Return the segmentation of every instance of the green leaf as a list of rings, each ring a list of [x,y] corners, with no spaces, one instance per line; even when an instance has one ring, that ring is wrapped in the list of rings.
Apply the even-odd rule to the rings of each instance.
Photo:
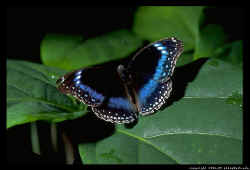
[[[57,122],[62,121],[68,119],[73,119],[77,117],[81,116],[86,112],[78,109],[80,107],[74,104],[70,98],[60,92],[56,88],[56,81],[58,77],[65,73],[65,71],[53,68],[38,64],[31,63],[23,61],[11,60],[7,60],[7,128],[13,127],[13,126],[26,123],[31,122],[38,120],[44,120],[52,122]]]
[[[230,55],[229,53],[229,57],[230,57],[233,64],[238,64],[242,66],[243,60],[243,44],[241,39],[240,41],[236,41],[232,43],[232,49]]]
[[[188,84],[185,95],[181,100],[175,102],[164,110],[150,116],[140,117],[138,124],[133,129],[128,129],[121,125],[117,125],[115,133],[111,136],[95,143],[87,143],[79,145],[80,156],[85,164],[242,164],[242,110],[241,106],[242,102],[242,70],[221,60],[209,59],[202,67],[194,81]]]
[[[177,61],[176,65],[177,67],[182,66],[186,64],[191,63],[193,60],[193,52],[185,52],[182,54],[181,55]]]
[[[225,99],[231,96],[235,93],[237,93],[241,95],[243,94],[243,90],[242,69],[233,65],[229,64],[226,62],[216,59],[210,59],[202,68],[199,73],[195,80],[193,82],[189,83],[188,89],[186,91],[186,96],[199,97],[210,97],[225,98]]]
[[[196,6],[197,7],[167,6],[163,7],[155,6],[151,7],[150,5],[146,7],[140,7],[136,13],[134,22],[133,31],[140,36],[151,41],[159,40],[165,37],[170,37],[174,36],[178,38],[183,41],[185,46],[184,50],[187,51],[194,49],[196,42],[199,38],[199,26],[200,20],[202,16],[202,11],[204,7]]]
[[[134,34],[126,30],[121,30],[113,32],[97,37],[86,40],[80,36],[54,35],[47,35],[42,42],[41,47],[41,59],[45,65],[52,66],[68,70],[72,70],[93,65],[125,57],[136,50],[136,49],[142,45],[142,40],[134,35]]]
[[[196,44],[196,46],[194,55],[194,59],[196,59],[204,57],[213,57],[215,56],[217,51],[225,42],[227,38],[221,26],[210,24],[212,25],[207,25],[206,27],[202,29],[200,33],[200,37]]]
[[[227,44],[222,47],[219,52],[222,54],[217,57],[225,61],[229,62],[233,64],[241,67],[242,69],[243,61],[243,44],[242,40],[238,40],[240,41],[235,41],[230,44]]]

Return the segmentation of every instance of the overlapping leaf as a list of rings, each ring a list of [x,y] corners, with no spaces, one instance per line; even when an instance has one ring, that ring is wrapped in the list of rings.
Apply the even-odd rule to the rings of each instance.
[[[142,45],[142,40],[127,30],[121,30],[113,32],[95,38],[87,39],[87,40],[80,36],[58,35],[47,35],[44,39],[41,45],[41,59],[45,65],[52,66],[68,70],[72,70],[105,62],[120,58],[125,57],[136,50],[136,49]]]
[[[210,24],[212,25],[208,25],[200,31],[200,35],[198,40],[196,42],[196,47],[194,55],[194,59],[196,59],[204,57],[214,57],[216,54],[218,49],[222,47],[224,44],[227,38],[227,37],[222,27],[218,25],[214,25]]]
[[[136,13],[134,22],[133,31],[140,36],[147,39],[151,41],[162,39],[164,37],[170,37],[174,36],[180,39],[184,42],[185,46],[185,52],[194,49],[196,41],[198,41],[199,37],[199,24],[202,17],[202,9],[205,7],[193,7],[171,6],[161,7],[155,6],[151,7],[150,5],[145,7],[140,7]]]
[[[8,60],[7,63],[7,128],[17,125],[35,121],[38,120],[44,120],[54,122],[62,121],[68,119],[72,119],[80,116],[84,114],[84,110],[80,111],[76,105],[66,96],[58,91],[55,86],[55,82],[57,78],[65,72],[61,70],[49,67],[42,65],[31,63],[23,61],[12,60]]]

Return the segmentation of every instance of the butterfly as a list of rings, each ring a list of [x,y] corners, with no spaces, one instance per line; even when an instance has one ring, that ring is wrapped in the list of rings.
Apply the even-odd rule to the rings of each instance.
[[[139,114],[144,116],[152,114],[158,111],[166,102],[169,97],[172,90],[172,82],[171,77],[173,74],[177,60],[183,51],[183,42],[174,37],[166,38],[153,42],[139,50],[129,61],[125,62],[121,60],[111,65],[103,64],[76,70],[72,72],[68,73],[57,80],[58,89],[63,93],[72,95],[80,101],[89,106],[97,117],[109,122],[121,124],[124,123],[130,123],[137,120]]]

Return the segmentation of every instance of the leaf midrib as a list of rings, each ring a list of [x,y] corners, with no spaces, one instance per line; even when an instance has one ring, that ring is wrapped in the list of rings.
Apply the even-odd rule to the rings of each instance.
[[[208,96],[201,97],[197,96],[184,96],[183,99],[226,99],[231,96],[229,95],[224,97],[222,96],[210,96],[212,97]],[[242,95],[241,93],[240,95]]]
[[[65,107],[65,105],[61,105],[59,104],[53,103],[49,101],[44,100],[40,98],[28,97],[24,97],[26,98],[15,99],[17,98],[7,98],[7,102],[10,101],[14,101],[29,102],[35,102],[33,101],[38,102],[44,103],[49,105],[54,106],[63,110],[65,110],[69,112],[75,112],[75,110],[74,110],[69,107]]]
[[[116,131],[129,136],[134,138],[147,144],[151,146],[160,152],[166,155],[171,159],[178,164],[178,161],[172,157],[167,153],[163,151],[157,146],[152,143],[144,138],[140,137],[141,136],[136,136],[126,131],[120,129],[116,129]]]
[[[33,75],[28,73],[24,71],[19,69],[20,68],[13,68],[12,65],[7,66],[11,69],[20,73],[22,73],[34,79],[42,82],[46,84],[50,85],[54,87],[55,85],[53,83],[49,82],[49,80],[40,79],[39,77],[33,76]],[[45,79],[48,79],[48,76],[42,72],[39,71],[33,68],[29,67],[26,65],[25,66],[26,68],[31,69],[39,73],[43,76],[44,76]]]
[[[242,142],[242,139],[236,138],[233,137],[233,136],[218,134],[220,133],[206,133],[202,132],[198,133],[200,132],[193,133],[195,132],[190,133],[184,132],[176,132],[178,133],[174,132],[176,133],[163,133],[156,135],[152,136],[148,136],[144,138],[147,139],[152,139],[158,137],[164,136],[175,135],[204,135],[213,136],[217,136],[226,138],[230,138],[232,140],[237,140]]]
[[[49,105],[54,106],[61,109],[65,110],[69,112],[75,112],[75,110],[71,110],[73,109],[69,107],[65,107],[65,105],[61,105],[56,103],[53,103],[47,100],[45,100],[41,98],[37,98],[32,96],[33,97],[28,96],[31,94],[29,94],[25,91],[24,91],[21,89],[17,87],[12,84],[8,84],[8,86],[13,87],[27,95],[27,97],[17,98],[13,98],[7,97],[7,102],[11,100],[12,101],[20,101],[22,102],[26,100],[27,101],[32,101],[30,102],[34,101],[44,103]]]
[[[148,139],[151,139],[162,136],[177,135],[202,135],[217,136],[226,138],[230,138],[232,140],[236,140],[242,142],[242,139],[233,138],[232,136],[221,135],[217,134],[200,133],[175,133],[161,134],[153,136],[142,138],[144,137],[137,136],[133,134],[128,132],[121,129],[118,129],[117,127],[116,131],[123,134],[127,135],[134,138],[147,144],[151,146],[160,152],[164,154],[170,158],[177,163],[180,161],[178,161],[171,156],[170,155],[169,153],[163,151],[157,146],[149,141]]]

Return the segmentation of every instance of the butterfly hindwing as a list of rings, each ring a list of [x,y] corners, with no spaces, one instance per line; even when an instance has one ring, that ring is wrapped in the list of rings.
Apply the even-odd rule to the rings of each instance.
[[[110,97],[107,102],[108,103],[97,107],[92,107],[93,112],[100,118],[106,121],[108,121],[114,123],[128,123],[132,122],[137,119],[137,114],[136,110],[129,100],[128,100],[124,97]]]
[[[157,86],[145,100],[139,100],[144,102],[140,102],[141,106],[140,107],[140,114],[143,115],[153,114],[154,113],[162,107],[165,103],[169,97],[172,90],[172,81],[170,78],[167,82],[159,83]]]

